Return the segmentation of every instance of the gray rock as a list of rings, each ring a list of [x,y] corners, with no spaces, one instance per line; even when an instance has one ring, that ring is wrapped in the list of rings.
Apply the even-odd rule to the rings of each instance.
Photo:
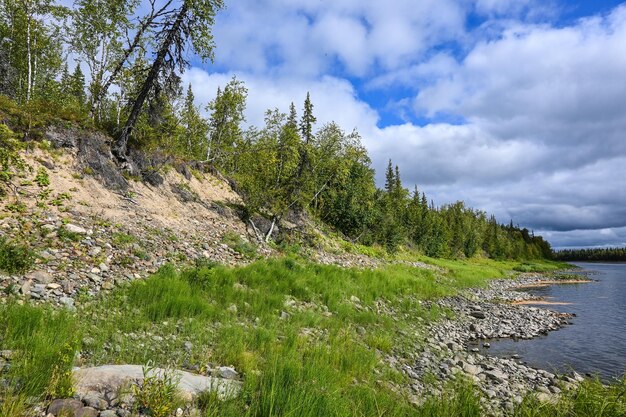
[[[81,398],[84,403],[88,406],[98,410],[105,410],[108,406],[108,402],[97,393],[89,393]]]
[[[32,282],[31,280],[28,280],[24,282],[20,288],[20,293],[24,295],[28,295],[29,294],[31,290]]]
[[[86,235],[88,232],[85,228],[69,223],[64,226],[65,230],[66,230],[73,233],[84,235]]]
[[[501,383],[508,379],[508,375],[501,371],[493,369],[495,370],[485,371],[484,370],[484,374],[489,378],[499,383]]]
[[[84,408],[80,409],[76,412],[75,413],[75,417],[98,417],[99,413],[98,410],[95,409],[91,407],[82,407]]]
[[[473,318],[484,319],[486,318],[486,314],[484,312],[480,311],[472,311],[471,313],[470,311],[470,316],[475,317]]]
[[[464,372],[470,375],[477,375],[482,372],[482,369],[478,366],[467,364],[469,363],[464,363],[462,368]]]
[[[97,367],[77,369],[73,371],[76,393],[80,397],[93,392],[117,393],[123,387],[129,384],[143,381],[144,376],[143,367],[139,365],[106,365]],[[237,395],[241,388],[241,383],[237,381],[198,375],[178,370],[173,370],[174,376],[179,379],[177,386],[183,398],[190,401],[199,394],[205,391],[212,391],[217,393],[218,398],[224,399],[231,398]],[[158,376],[162,375],[167,371],[155,367],[149,374]]]
[[[229,379],[234,379],[238,378],[239,374],[232,367],[220,366],[218,369],[219,374],[222,378]]]
[[[75,416],[76,412],[84,407],[81,401],[74,399],[56,399],[50,404],[47,411],[55,416],[57,416],[63,412],[66,413],[70,413]]]
[[[118,417],[118,413],[117,413],[113,410],[105,410],[100,412],[99,417]]]
[[[53,280],[53,276],[49,273],[45,271],[41,270],[37,270],[29,273],[25,276],[26,279],[35,281],[41,284],[48,284],[52,282]]]

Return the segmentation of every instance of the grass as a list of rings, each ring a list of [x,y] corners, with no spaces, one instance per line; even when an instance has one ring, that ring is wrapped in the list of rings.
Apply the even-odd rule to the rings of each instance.
[[[70,371],[74,360],[74,354],[78,346],[78,324],[75,317],[65,311],[55,311],[51,308],[22,305],[12,302],[5,305],[0,305],[0,332],[2,348],[14,351],[6,377],[10,387],[19,388],[19,394],[37,397],[54,397],[71,395],[72,387]]]
[[[115,247],[120,248],[124,248],[138,242],[137,238],[131,235],[124,232],[117,232],[112,235],[112,243]]]
[[[253,244],[245,240],[239,235],[233,232],[228,232],[222,237],[222,242],[228,246],[235,251],[239,253],[248,259],[255,259],[257,256],[257,247]]]
[[[35,257],[32,251],[27,246],[14,243],[8,240],[4,237],[0,237],[0,271],[13,274],[23,273],[31,269],[35,261]]]
[[[198,399],[205,416],[481,416],[480,393],[464,380],[453,381],[439,396],[426,399],[420,406],[414,405],[399,387],[408,386],[406,376],[388,364],[384,356],[408,357],[427,336],[423,324],[444,317],[446,312],[434,307],[425,307],[424,301],[452,294],[471,285],[483,285],[490,277],[507,277],[518,263],[483,260],[453,261],[424,259],[445,269],[445,273],[399,265],[388,266],[377,270],[346,269],[315,264],[301,259],[287,258],[258,261],[244,267],[230,268],[210,263],[201,263],[196,267],[180,271],[168,265],[147,280],[137,281],[80,303],[75,316],[41,307],[20,306],[12,302],[0,308],[2,347],[20,351],[15,367],[11,366],[12,391],[7,391],[1,410],[22,408],[25,394],[43,397],[70,391],[64,379],[71,365],[96,365],[112,363],[150,363],[163,368],[183,368],[193,365],[205,370],[207,363],[234,366],[243,377],[242,393],[236,398],[222,402],[209,393]],[[623,385],[604,388],[591,382],[577,394],[567,395],[558,409],[547,408],[529,396],[516,411],[515,417],[606,415],[623,415]],[[144,411],[165,415],[172,409],[168,385],[152,381],[141,394]],[[72,361],[76,349],[81,351],[80,361]],[[191,342],[192,349],[184,348],[186,342]]]
[[[609,385],[603,385],[599,380],[587,380],[580,384],[579,388],[574,391],[569,391],[562,395],[557,402],[540,402],[536,397],[531,395],[525,398],[521,405],[513,413],[514,417],[595,417],[611,417],[626,416],[626,377]]]

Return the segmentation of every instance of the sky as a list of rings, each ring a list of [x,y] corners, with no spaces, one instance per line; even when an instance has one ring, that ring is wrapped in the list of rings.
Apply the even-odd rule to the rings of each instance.
[[[286,112],[292,100],[301,111],[306,92],[310,92],[318,125],[335,120],[347,131],[357,128],[369,150],[380,186],[389,159],[399,166],[404,186],[412,190],[415,185],[438,205],[464,200],[469,206],[495,214],[501,223],[513,222],[544,236],[556,248],[626,245],[626,2],[591,0],[240,0],[227,2],[227,8],[218,14],[213,31],[216,44],[214,64],[194,61],[182,80],[192,84],[198,104],[206,104],[234,74],[248,86],[247,124],[262,125],[265,109],[277,107]]]

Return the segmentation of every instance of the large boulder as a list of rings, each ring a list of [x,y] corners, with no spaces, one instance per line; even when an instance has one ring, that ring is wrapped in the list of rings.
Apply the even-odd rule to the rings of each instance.
[[[73,372],[77,397],[82,398],[97,393],[105,397],[118,394],[133,384],[141,384],[144,378],[144,367],[137,365],[105,365],[97,367],[77,369]],[[209,391],[217,393],[218,398],[223,399],[231,398],[237,395],[241,388],[241,382],[227,379],[204,376],[178,370],[167,371],[160,368],[152,368],[147,371],[148,376],[162,376],[167,372],[172,372],[180,393],[185,400],[190,401],[203,392]]]

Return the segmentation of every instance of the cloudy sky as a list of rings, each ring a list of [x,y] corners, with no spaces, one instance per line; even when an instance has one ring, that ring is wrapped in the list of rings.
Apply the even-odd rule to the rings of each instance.
[[[192,82],[199,105],[213,99],[216,89],[236,74],[249,88],[248,123],[261,125],[265,109],[277,107],[286,111],[291,100],[300,108],[308,90],[311,94],[319,124],[335,120],[347,131],[358,128],[380,174],[390,158],[399,165],[405,186],[412,189],[415,184],[439,205],[460,200],[493,214],[502,222],[512,221],[544,235],[556,247],[626,245],[626,2],[591,0],[231,0],[226,10],[219,14],[214,31],[217,47],[214,65],[195,64],[185,75],[185,82]]]

